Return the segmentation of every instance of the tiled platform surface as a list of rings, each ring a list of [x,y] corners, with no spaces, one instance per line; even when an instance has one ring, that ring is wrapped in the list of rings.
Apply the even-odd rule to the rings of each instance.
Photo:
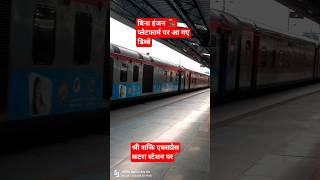
[[[213,160],[211,165],[212,175],[211,179],[218,180],[320,180],[320,85],[314,85],[289,91],[234,103],[218,107],[214,110],[213,119],[216,123],[223,120],[230,121],[222,126],[214,129],[211,136],[211,143],[213,150],[211,155]],[[229,113],[233,111],[235,114]]]
[[[210,110],[210,94],[209,89],[185,94],[135,106],[117,110],[111,112],[111,128],[110,141],[111,147],[110,151],[111,179],[173,179],[204,180],[209,179],[210,161],[209,155],[210,153],[209,145],[210,141],[209,120]],[[129,150],[130,148],[129,143],[133,141],[138,142],[152,141],[150,142],[171,142],[169,141],[181,142],[182,148],[182,152],[176,155],[176,162],[172,163],[131,163],[129,157],[130,157]],[[141,178],[136,178],[131,174],[126,173],[126,171],[150,171],[149,177]],[[116,177],[119,171],[119,177]]]

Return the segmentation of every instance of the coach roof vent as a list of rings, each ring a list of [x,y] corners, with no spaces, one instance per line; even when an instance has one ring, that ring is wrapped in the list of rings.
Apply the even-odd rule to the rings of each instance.
[[[115,53],[121,54],[119,53],[121,53],[119,48],[116,46],[112,45],[113,48]]]
[[[142,55],[143,54],[138,53],[138,58],[143,60],[144,59]]]

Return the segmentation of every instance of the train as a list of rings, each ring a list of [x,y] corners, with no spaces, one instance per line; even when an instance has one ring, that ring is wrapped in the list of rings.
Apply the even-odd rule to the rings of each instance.
[[[112,103],[132,101],[143,98],[175,93],[182,93],[188,91],[206,88],[209,87],[210,78],[207,74],[196,72],[178,65],[144,54],[114,44],[110,44],[110,54],[112,81]]]
[[[97,118],[106,119],[107,112],[106,105],[110,98],[108,92],[104,86],[107,76],[105,72],[106,40],[107,27],[106,22],[107,6],[105,0],[31,0],[27,1],[21,0],[2,0],[0,4],[0,79],[1,83],[0,94],[0,126],[10,124],[20,124],[26,127],[29,123],[45,125],[50,123],[79,121]]]
[[[204,87],[208,87],[208,76],[168,63],[163,62],[159,59],[136,52],[114,45],[109,46],[107,36],[108,30],[107,18],[108,6],[106,0],[32,0],[28,1],[20,0],[3,0],[0,4],[0,79],[1,83],[0,94],[0,127],[14,127],[18,126],[29,127],[49,126],[64,123],[77,124],[81,122],[88,124],[88,118],[94,124],[100,122],[107,125],[111,102],[123,100],[132,101],[141,97],[147,97],[175,92],[180,92]]]
[[[214,50],[211,70],[215,79],[211,82],[215,99],[217,102],[231,99],[235,99],[245,94],[250,95],[260,92],[281,87],[288,87],[294,85],[318,81],[320,77],[319,45],[316,41],[263,26],[259,26],[242,18],[238,18],[228,13],[224,13],[216,10],[212,10],[210,23],[211,37],[210,45]]]
[[[0,80],[2,85],[0,89],[0,125],[7,123],[29,123],[68,122],[75,120],[93,118],[106,120],[112,102],[123,102],[133,101],[143,98],[201,89],[211,86],[214,93],[215,101],[243,93],[252,93],[260,90],[307,82],[320,81],[320,49],[317,42],[304,38],[258,26],[235,17],[227,13],[212,11],[210,23],[210,47],[215,48],[211,64],[211,76],[190,70],[175,64],[113,44],[107,45],[107,26],[106,22],[107,6],[104,0],[32,0],[27,2],[22,0],[3,0],[0,4],[0,60]]]

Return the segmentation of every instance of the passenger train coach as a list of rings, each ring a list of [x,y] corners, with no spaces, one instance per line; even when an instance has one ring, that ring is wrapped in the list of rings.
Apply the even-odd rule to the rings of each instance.
[[[213,69],[215,80],[212,85],[214,91],[215,101],[223,101],[227,99],[233,99],[237,96],[252,94],[263,91],[305,83],[312,82],[319,80],[320,75],[319,66],[319,48],[318,43],[305,37],[301,37],[259,26],[244,21],[227,13],[213,10],[211,16],[211,22],[210,27],[212,35],[213,46],[217,48],[213,64]]]
[[[112,70],[112,102],[118,102],[124,100],[132,100],[143,97],[148,97],[171,93],[177,93],[209,87],[209,76],[201,73],[189,70],[153,57],[112,44],[110,46],[110,58]]]
[[[48,124],[60,121],[65,122],[78,121],[90,118],[92,123],[97,118],[106,119],[106,104],[110,98],[104,86],[106,80],[105,63],[106,45],[105,41],[106,27],[106,7],[105,0],[0,0],[0,79],[1,83],[0,94],[0,127],[4,124],[27,123],[32,122],[42,124]]]

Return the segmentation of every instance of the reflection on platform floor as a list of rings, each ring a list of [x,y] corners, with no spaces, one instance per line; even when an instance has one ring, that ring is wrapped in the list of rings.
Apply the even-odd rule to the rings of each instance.
[[[277,94],[237,103],[238,105],[232,104],[217,108],[213,117],[226,117],[224,108],[230,109],[231,106],[237,112],[241,109],[247,115],[243,116],[233,117],[231,121],[223,126],[215,128],[212,134],[213,142],[213,159],[212,164],[213,175],[212,179],[221,180],[319,180],[320,162],[320,85],[289,91],[295,95],[291,95],[290,100],[282,100],[284,103],[280,103],[279,99],[288,96],[288,92],[284,92]],[[275,101],[274,105],[269,104],[267,109],[262,107],[253,113],[249,113],[244,109],[260,104],[262,100],[266,101]]]

